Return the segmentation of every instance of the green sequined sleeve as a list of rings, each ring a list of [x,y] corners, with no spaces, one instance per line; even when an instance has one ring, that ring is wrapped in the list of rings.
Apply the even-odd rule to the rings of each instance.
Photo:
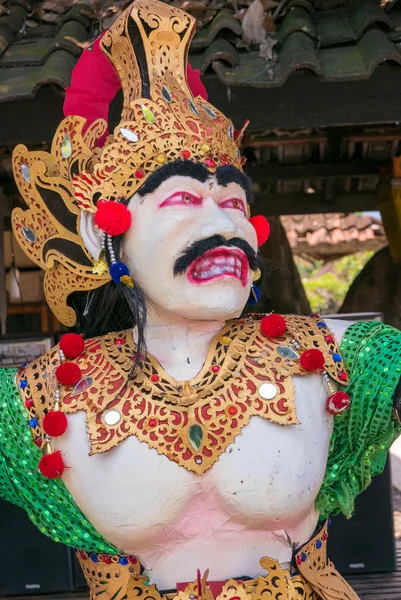
[[[38,470],[38,465],[42,452],[34,445],[27,421],[27,415],[15,383],[16,369],[0,369],[0,496],[6,500],[24,508],[32,521],[42,532],[56,541],[91,552],[116,554],[118,550],[106,542],[88,521],[79,509],[61,480],[49,480],[42,476]]]
[[[347,390],[352,400],[350,409],[335,417],[328,462],[323,484],[317,499],[317,507],[323,517],[341,512],[348,517],[352,515],[356,496],[367,488],[373,476],[382,472],[386,463],[387,453],[392,443],[401,432],[401,428],[392,418],[394,392],[401,375],[401,332],[379,322],[361,322],[351,325],[347,330],[341,345],[341,350],[350,379],[350,383]]]

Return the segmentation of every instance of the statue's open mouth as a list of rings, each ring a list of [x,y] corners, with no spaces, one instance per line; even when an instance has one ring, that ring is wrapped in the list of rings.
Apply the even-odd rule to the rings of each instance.
[[[187,278],[191,283],[198,284],[205,283],[215,279],[226,277],[234,277],[241,281],[244,288],[248,282],[248,260],[246,254],[241,250],[234,248],[220,247],[208,251],[193,261],[187,272]]]

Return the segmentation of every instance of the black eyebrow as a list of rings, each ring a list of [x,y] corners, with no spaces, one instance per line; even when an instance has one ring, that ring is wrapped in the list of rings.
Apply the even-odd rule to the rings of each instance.
[[[171,177],[176,176],[187,176],[195,179],[203,183],[214,175],[201,163],[188,160],[178,160],[167,163],[151,174],[143,185],[139,189],[137,193],[142,197],[153,192],[165,181]],[[218,184],[224,187],[231,183],[236,183],[244,189],[248,203],[252,202],[252,184],[250,178],[244,173],[232,165],[222,165],[216,171],[215,175]]]
[[[189,160],[177,160],[164,165],[151,174],[146,181],[140,188],[137,193],[142,197],[147,194],[152,193],[166,180],[173,176],[185,176],[193,178],[203,183],[212,175],[205,166],[198,162],[194,162]]]
[[[235,183],[239,185],[244,189],[248,203],[251,203],[253,199],[252,188],[252,184],[251,180],[248,176],[233,165],[223,165],[217,169],[215,174],[216,178],[218,184],[222,186],[226,186],[230,183]]]

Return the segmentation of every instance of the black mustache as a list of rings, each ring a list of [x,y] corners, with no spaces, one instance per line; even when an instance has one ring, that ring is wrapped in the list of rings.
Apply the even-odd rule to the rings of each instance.
[[[195,242],[185,250],[179,258],[175,261],[173,270],[174,276],[183,274],[196,259],[204,255],[206,252],[219,247],[235,247],[243,251],[247,257],[249,265],[252,271],[256,271],[258,267],[258,261],[257,254],[247,241],[240,238],[233,238],[228,240],[221,235],[216,234],[210,237]]]

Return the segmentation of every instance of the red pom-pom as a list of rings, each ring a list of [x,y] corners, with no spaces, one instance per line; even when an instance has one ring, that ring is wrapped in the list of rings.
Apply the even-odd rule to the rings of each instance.
[[[74,385],[80,380],[82,375],[79,366],[74,363],[66,362],[59,365],[56,370],[56,377],[59,383],[69,386]]]
[[[64,354],[66,358],[72,359],[76,358],[83,352],[84,348],[84,342],[83,338],[79,335],[74,333],[66,333],[60,340],[60,348]]]
[[[98,203],[95,218],[95,224],[108,235],[115,236],[125,233],[129,228],[131,224],[131,213],[125,205],[119,202],[111,201],[107,201]]]
[[[280,315],[272,313],[266,316],[261,320],[260,327],[261,330],[264,335],[270,338],[275,338],[279,337],[283,335],[287,329],[285,319]]]
[[[303,352],[300,357],[300,361],[302,366],[305,370],[311,371],[315,371],[322,368],[325,363],[325,359],[323,354],[320,350],[313,348],[314,349],[309,349]]]
[[[65,433],[68,424],[66,415],[59,411],[49,411],[45,416],[43,420],[43,428],[45,432],[49,435],[53,437],[57,437],[62,435]]]
[[[328,412],[333,415],[339,414],[346,410],[349,406],[351,402],[350,396],[345,392],[339,391],[329,396],[326,402],[326,407]]]
[[[257,238],[258,247],[264,244],[267,240],[270,234],[270,225],[267,219],[261,215],[250,217],[249,221],[253,226],[256,232]]]
[[[38,467],[41,474],[46,477],[52,479],[59,478],[63,473],[66,467],[62,457],[61,451],[57,451],[43,456],[40,461]]]

